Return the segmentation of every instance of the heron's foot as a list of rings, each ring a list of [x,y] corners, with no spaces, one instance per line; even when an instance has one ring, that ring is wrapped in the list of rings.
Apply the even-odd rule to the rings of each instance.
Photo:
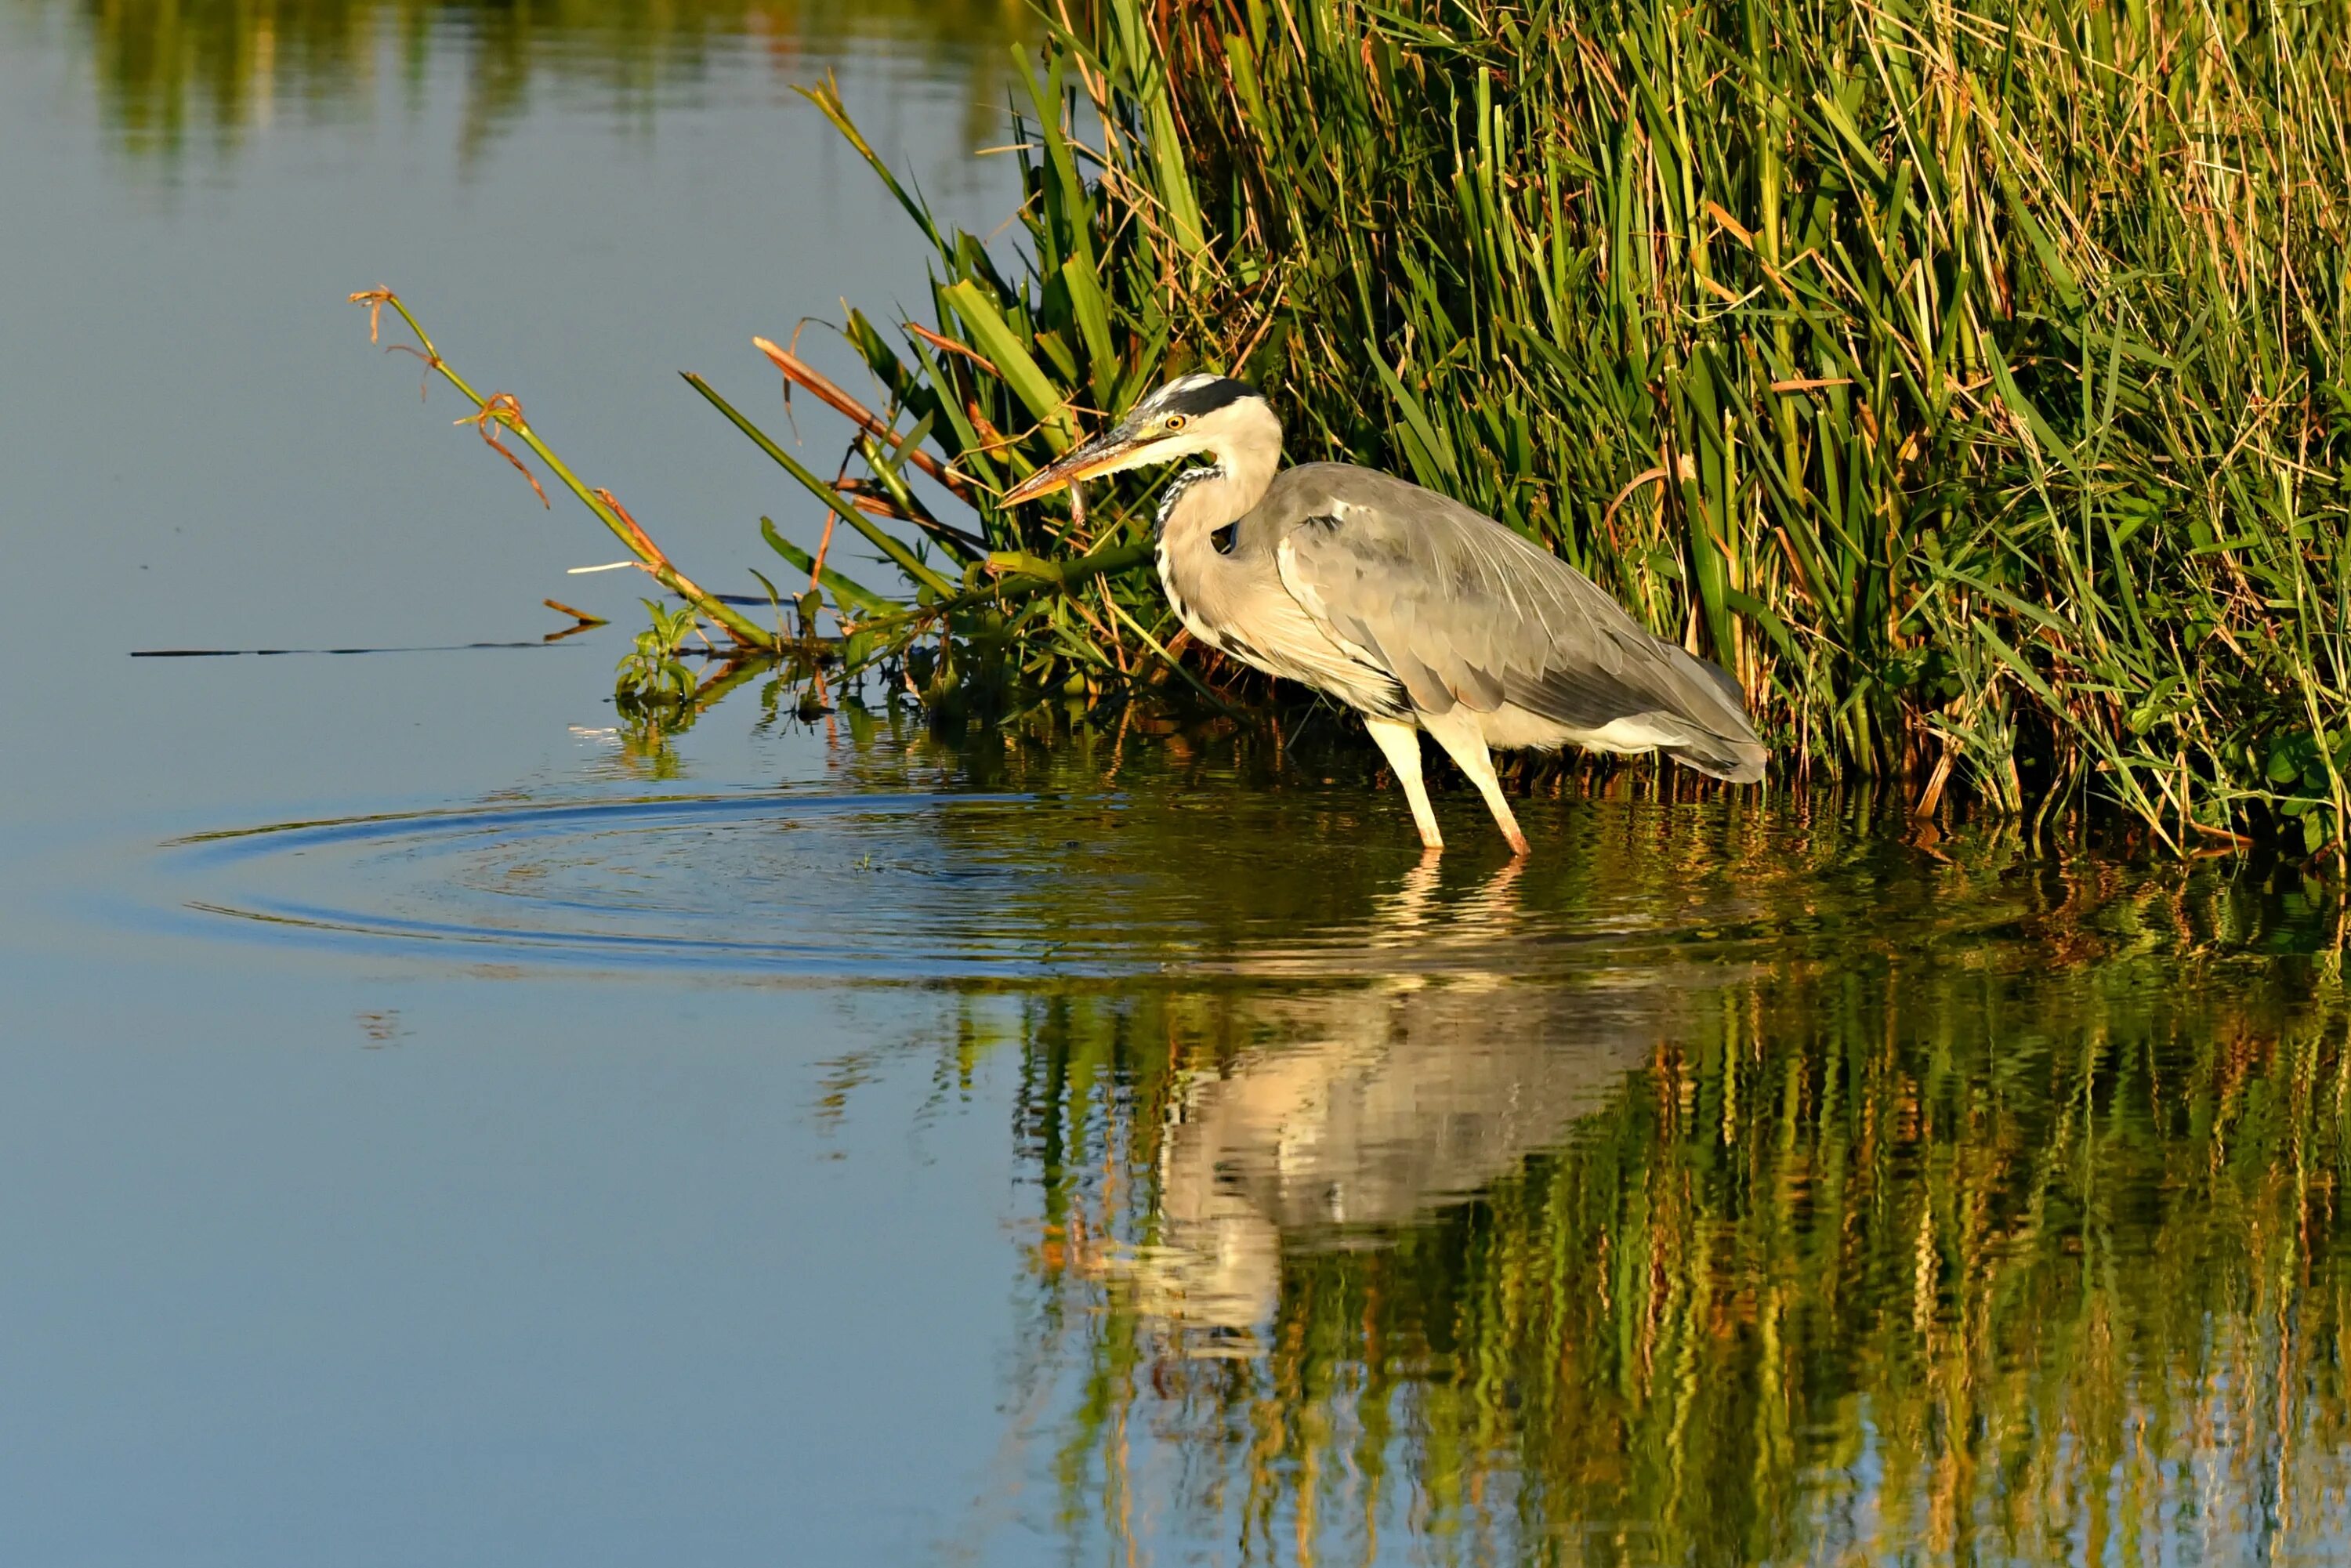
[[[1420,831],[1425,857],[1433,856],[1441,852],[1444,847],[1442,837],[1433,824],[1421,824]]]
[[[1506,839],[1513,852],[1513,862],[1525,860],[1531,853],[1531,844],[1515,824],[1515,821],[1505,825],[1504,831]]]

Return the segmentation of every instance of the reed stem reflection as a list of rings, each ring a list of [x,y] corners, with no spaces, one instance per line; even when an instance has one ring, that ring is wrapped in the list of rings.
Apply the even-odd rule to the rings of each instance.
[[[896,56],[919,73],[952,82],[972,108],[965,145],[989,139],[1008,78],[1003,44],[1034,32],[1027,7],[1000,0],[889,1],[865,5],[837,0],[536,0],[519,6],[478,0],[81,0],[73,8],[89,46],[104,116],[128,152],[172,159],[204,142],[225,152],[281,114],[333,120],[379,105],[417,102],[437,52],[454,49],[464,61],[465,99],[455,141],[466,159],[484,152],[549,86],[576,85],[601,91],[626,117],[651,123],[661,89],[700,81],[727,54],[765,60],[779,76],[805,82],[849,57]],[[64,6],[64,0],[7,0],[18,11],[37,14]]]
[[[1930,901],[1896,898],[1879,929],[1777,960],[1652,954],[1567,977],[1542,948],[1557,931],[1509,877],[1452,895],[1410,873],[1372,902],[1391,954],[1461,943],[1480,965],[1304,986],[1246,984],[1031,1003],[1021,1026],[1021,1141],[1040,1199],[1029,1398],[1058,1406],[1060,1525],[1076,1542],[1181,1534],[1261,1562],[1368,1561],[1397,1548],[1457,1562],[2318,1560],[2338,1551],[2346,1505],[2345,1352],[2351,1341],[2338,1190],[2351,1146],[2350,1017],[2333,960],[2255,957],[2239,883],[2192,876],[2158,890],[2111,866],[2021,880],[1961,834]],[[1688,822],[1587,869],[1660,896]],[[1761,852],[1733,860],[1724,880],[1753,903],[1782,904],[1802,887]],[[1970,912],[1996,925],[1966,946],[1928,935]],[[1174,1500],[1141,1536],[1121,1499]],[[1815,867],[1815,904],[1844,895]]]

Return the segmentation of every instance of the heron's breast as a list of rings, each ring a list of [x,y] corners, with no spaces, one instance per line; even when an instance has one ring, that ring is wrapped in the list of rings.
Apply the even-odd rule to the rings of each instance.
[[[1196,639],[1218,651],[1225,651],[1225,643],[1217,628],[1203,616],[1198,604],[1198,589],[1183,580],[1174,567],[1166,541],[1164,538],[1158,542],[1155,558],[1157,571],[1166,598],[1186,628]]]
[[[1183,624],[1200,642],[1265,673],[1311,685],[1364,712],[1385,715],[1403,712],[1401,689],[1386,671],[1369,665],[1340,646],[1288,591],[1267,552],[1240,549],[1228,555],[1200,551],[1201,560],[1177,559],[1163,539],[1156,556],[1163,589]]]

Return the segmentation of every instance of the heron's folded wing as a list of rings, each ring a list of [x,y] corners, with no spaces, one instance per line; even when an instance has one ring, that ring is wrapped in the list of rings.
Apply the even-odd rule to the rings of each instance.
[[[1365,476],[1285,529],[1276,552],[1284,584],[1302,606],[1336,638],[1364,651],[1397,677],[1419,709],[1442,714],[1458,702],[1488,713],[1509,701],[1575,728],[1596,728],[1620,717],[1656,710],[1678,694],[1660,645],[1583,574],[1500,525],[1444,497],[1379,476]]]

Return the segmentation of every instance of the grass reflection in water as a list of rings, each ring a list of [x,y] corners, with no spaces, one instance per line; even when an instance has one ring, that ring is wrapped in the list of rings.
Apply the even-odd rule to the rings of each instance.
[[[2252,946],[2314,936],[2223,877],[2027,864],[1998,835],[1944,844],[1945,862],[1823,822],[1725,839],[1712,813],[1629,806],[1582,845],[1577,882],[1671,905],[1699,880],[1775,910],[1793,956],[1657,954],[1570,980],[1509,974],[1509,926],[1562,895],[1560,883],[1395,893],[1398,951],[1481,942],[1497,969],[1301,988],[1258,985],[1024,1003],[1019,1135],[1039,1193],[1028,1399],[1056,1447],[1060,1528],[1109,1548],[1175,1531],[1263,1561],[1659,1562],[2334,1561],[2346,1550],[2346,1276],[2337,1196],[2347,1154],[2346,1003],[2331,960],[2252,956]],[[1844,930],[1834,944],[1803,940],[1808,914]]]
[[[84,0],[76,6],[106,118],[130,152],[172,156],[197,136],[230,148],[251,128],[281,114],[331,120],[365,109],[388,86],[399,100],[417,100],[437,48],[455,48],[465,62],[465,108],[456,137],[466,153],[478,152],[528,109],[533,90],[570,84],[603,93],[624,116],[650,116],[661,89],[698,81],[725,53],[764,54],[778,74],[803,81],[852,55],[893,55],[964,89],[974,116],[966,142],[988,133],[1008,67],[1002,43],[1031,33],[1027,7],[1011,0],[886,0],[859,5],[841,0],[533,0],[521,5],[459,0]],[[16,9],[35,14],[62,6],[62,0],[6,0]]]

